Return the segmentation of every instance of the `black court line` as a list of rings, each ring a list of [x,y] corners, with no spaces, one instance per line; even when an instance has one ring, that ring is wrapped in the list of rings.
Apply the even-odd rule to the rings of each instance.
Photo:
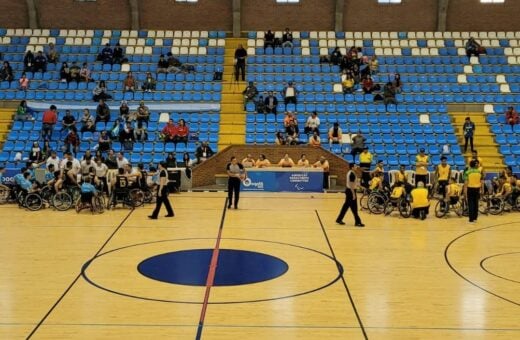
[[[81,271],[63,293],[38,323],[35,327],[27,337],[26,339],[30,339],[36,332],[63,299],[66,295],[72,288],[81,276]],[[95,257],[98,255],[113,237],[120,229],[125,222],[130,216],[134,210],[133,208],[127,215],[120,223],[117,227],[99,249],[94,256]]]
[[[480,265],[481,268],[485,271],[491,275],[501,279],[516,283],[520,283],[520,281],[518,281],[501,276],[494,273],[489,270],[484,264],[487,260],[500,256],[507,255],[513,255],[520,254],[520,252],[511,252],[507,253],[503,253],[490,256],[487,257],[481,260]]]
[[[328,236],[321,219],[317,210],[314,211],[316,215],[320,226],[331,253],[332,256],[338,265],[338,270],[340,273],[341,279],[354,312],[365,339],[369,339],[368,338],[366,331],[359,314],[354,302],[353,298],[344,276],[344,272],[343,267],[340,267],[341,265],[336,256],[333,249]]]

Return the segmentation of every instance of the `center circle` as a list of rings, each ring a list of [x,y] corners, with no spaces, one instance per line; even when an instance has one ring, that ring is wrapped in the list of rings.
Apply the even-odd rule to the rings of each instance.
[[[146,259],[140,262],[137,269],[142,275],[154,280],[175,284],[193,286],[206,286],[214,249],[191,249],[160,254]],[[289,267],[285,261],[273,256],[257,252],[229,249],[219,249],[213,285],[218,286],[230,286],[256,283],[274,279],[286,273]]]

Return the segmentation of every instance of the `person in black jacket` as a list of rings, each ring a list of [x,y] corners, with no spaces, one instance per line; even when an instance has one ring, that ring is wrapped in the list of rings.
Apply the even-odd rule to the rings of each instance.
[[[245,50],[241,44],[239,44],[237,49],[235,51],[235,56],[234,54],[235,62],[235,79],[237,82],[239,78],[239,74],[241,71],[241,77],[242,81],[245,81],[245,71],[247,55],[247,51]]]

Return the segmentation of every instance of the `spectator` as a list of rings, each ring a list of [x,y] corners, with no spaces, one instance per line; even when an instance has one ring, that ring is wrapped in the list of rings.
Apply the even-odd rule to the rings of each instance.
[[[119,41],[118,44],[117,42],[113,51],[113,64],[121,64],[125,62],[124,53],[122,46],[121,48]]]
[[[71,128],[66,136],[64,142],[65,151],[68,152],[73,152],[75,156],[76,155],[78,151],[80,143],[80,139],[75,128]]]
[[[248,85],[244,90],[242,93],[243,94],[244,102],[244,110],[246,110],[246,104],[249,102],[255,102],[255,99],[259,92],[258,92],[257,88],[251,80]]]
[[[282,96],[284,100],[285,105],[292,103],[296,105],[297,103],[297,94],[298,92],[296,88],[294,87],[293,82],[289,81],[287,85],[282,91]]]
[[[42,122],[42,138],[45,140],[50,140],[52,136],[52,134],[54,127],[57,122],[57,109],[55,105],[51,105],[49,109],[50,110],[45,111],[43,115]]]
[[[105,100],[110,99],[113,97],[107,94],[108,91],[104,80],[100,80],[96,86],[93,91],[93,101],[97,102],[101,99]]]
[[[99,56],[98,55],[98,60],[103,62],[103,64],[112,64],[113,62],[113,51],[109,43],[106,43]]]
[[[397,105],[396,97],[396,89],[393,84],[392,82],[387,82],[385,86],[384,87],[383,94],[383,98],[385,106],[385,109],[387,109],[388,104],[392,104]]]
[[[287,141],[286,143],[290,145],[296,145],[300,143],[299,136],[299,130],[298,126],[295,121],[291,121],[286,129]]]
[[[163,140],[164,143],[173,142],[175,142],[175,137],[177,133],[177,128],[174,123],[172,119],[169,119],[168,123],[165,125],[161,132],[161,136]]]
[[[472,37],[471,36],[467,42],[466,41],[465,48],[467,56],[469,60],[473,54],[474,55],[478,58],[481,53],[485,53],[485,49]]]
[[[260,154],[259,158],[256,162],[256,167],[259,168],[265,168],[271,166],[271,164],[269,160],[268,160],[264,154]]]
[[[29,160],[33,163],[40,163],[43,159],[42,151],[38,142],[39,141],[34,141],[29,153]]]
[[[354,164],[356,161],[356,155],[366,150],[367,153],[369,153],[368,150],[365,145],[366,139],[359,130],[358,132],[352,139],[351,155],[352,155]],[[370,164],[372,160],[370,157]]]
[[[91,75],[91,71],[89,68],[88,64],[86,63],[87,62],[83,63],[82,67],[80,70],[80,81],[89,82],[93,81],[92,80]]]
[[[264,50],[268,47],[270,47],[274,49],[275,45],[274,44],[275,37],[274,33],[270,30],[268,30],[264,35]]]
[[[29,50],[25,53],[23,61],[24,65],[24,72],[34,72],[34,68],[35,58],[33,53],[31,53],[33,52]]]
[[[334,65],[339,65],[341,61],[342,57],[342,54],[339,48],[340,47],[335,47],[330,56],[330,62]]]
[[[419,218],[422,220],[424,220],[428,214],[429,210],[430,202],[428,198],[428,191],[425,187],[425,182],[419,181],[416,188],[413,189],[410,194],[411,198],[411,205],[412,211],[411,213],[414,218]]]
[[[83,111],[83,115],[81,119],[82,124],[81,131],[83,133],[88,131],[89,132],[94,132],[96,131],[95,127],[95,123],[94,119],[90,113],[89,109],[84,109]]]
[[[174,57],[171,52],[167,52],[168,60],[168,72],[171,73],[188,73],[193,72],[195,71],[195,67],[193,65],[189,64],[184,64],[180,62],[180,60]]]
[[[275,135],[275,144],[278,145],[286,145],[286,140],[283,133],[281,131],[277,131]]]
[[[288,168],[289,167],[294,167],[295,165],[294,161],[290,158],[288,154],[286,153],[284,156],[278,163],[279,166]]]
[[[95,122],[103,122],[108,123],[110,120],[110,109],[103,99],[100,99],[98,105],[96,109],[96,115]]]
[[[236,48],[234,56],[235,62],[235,80],[238,81],[239,79],[239,75],[241,72],[241,77],[242,81],[245,81],[245,70],[247,55],[247,51],[243,48],[242,44],[239,44],[237,50]]]
[[[2,66],[0,69],[0,81],[6,81],[10,82],[14,79],[12,67],[10,65],[8,61],[4,61]]]
[[[247,155],[241,162],[245,169],[246,168],[252,168],[256,166],[256,163],[254,159],[251,154],[247,154]]]
[[[518,124],[519,122],[519,117],[518,112],[516,112],[512,106],[509,106],[505,114],[506,123],[510,125],[511,126],[511,130],[514,131],[514,125]]]
[[[81,69],[80,68],[74,60],[69,70],[70,74],[70,80],[73,80],[79,83],[81,78],[80,77],[80,73]]]
[[[65,115],[62,120],[62,127],[61,131],[66,130],[68,130],[72,128],[76,128],[76,118],[72,115],[70,110],[66,110],[65,113]]]
[[[176,130],[176,134],[174,138],[174,143],[176,148],[177,144],[177,143],[181,142],[185,144],[186,147],[187,145],[189,133],[189,129],[184,119],[180,119],[177,126]]]
[[[416,173],[415,180],[416,184],[420,182],[421,182],[426,185],[429,183],[428,180],[428,168],[430,160],[429,161],[429,156],[425,154],[425,149],[421,148],[418,155],[416,156],[416,160],[415,164],[416,168]]]
[[[305,154],[301,154],[301,156],[297,163],[297,167],[310,167],[310,164],[308,159],[307,159]]]
[[[343,75],[342,73],[342,85],[343,93],[347,94],[348,93],[353,93],[355,84],[355,82],[351,74],[347,72],[346,71]]]
[[[201,145],[197,148],[196,153],[197,163],[199,164],[211,157],[214,153],[210,146],[209,146],[207,141],[203,141]]]
[[[157,65],[157,73],[168,73],[169,64],[167,60],[165,59],[164,54],[161,54]]]
[[[173,152],[169,152],[164,162],[166,163],[166,168],[177,168],[178,166],[176,158],[176,154]]]
[[[133,151],[133,145],[135,141],[134,130],[131,125],[131,123],[127,122],[124,127],[124,128],[120,130],[119,135],[119,141],[123,146],[125,150]]]
[[[254,101],[255,107],[256,112],[259,113],[266,113],[266,110],[263,96],[261,95],[260,95],[257,100]]]
[[[379,62],[376,55],[375,55],[370,59],[369,66],[369,70],[371,75],[373,75],[377,73],[379,65]]]
[[[146,74],[146,78],[143,83],[142,88],[143,91],[146,92],[150,92],[155,91],[156,87],[156,80],[155,80],[150,72],[147,72]]]
[[[396,73],[394,76],[394,81],[393,79],[392,84],[394,88],[396,93],[400,93],[402,92],[402,88],[403,82],[402,84],[401,78],[399,73]]]
[[[120,118],[121,118],[126,121],[129,119],[130,114],[130,110],[125,100],[124,99],[121,103],[119,110],[120,114]]]
[[[183,159],[181,163],[179,165],[183,167],[188,168],[192,166],[195,163],[194,160],[191,159],[189,153],[187,152],[186,151],[183,155]],[[186,172],[187,174],[189,173],[187,172]],[[187,176],[190,177],[192,176]]]
[[[138,122],[137,125],[136,129],[134,129],[134,136],[136,141],[140,141],[143,142],[147,140],[148,138],[148,134],[146,128],[144,127],[142,122]]]
[[[339,122],[335,122],[328,132],[328,136],[329,144],[342,144],[342,130],[339,126]]]
[[[137,122],[145,122],[148,126],[150,115],[150,111],[148,107],[149,106],[146,106],[144,101],[140,101],[138,108],[137,107],[136,118]]]
[[[98,141],[98,151],[102,152],[106,152],[111,149],[111,142],[112,142],[106,130],[102,130],[99,136]]]
[[[313,165],[314,168],[322,168],[323,170],[323,188],[328,190],[329,186],[329,174],[330,168],[328,160],[323,156],[321,156],[319,160],[315,163]]]
[[[25,72],[24,72],[19,80],[19,89],[22,91],[27,91],[27,90],[29,87],[30,81],[27,77]]]
[[[67,82],[67,83],[71,81],[71,72],[67,62],[63,62],[61,67],[60,70],[60,81],[63,82]]]
[[[362,89],[365,94],[367,94],[372,93],[375,89],[375,85],[370,75],[368,75],[363,81],[362,85]]]
[[[273,91],[269,91],[267,96],[264,101],[265,106],[264,106],[266,114],[267,113],[272,113],[276,115],[277,111],[278,100],[277,99],[274,95]]]
[[[49,63],[57,64],[55,63],[57,63],[59,59],[59,55],[54,43],[50,42],[47,47],[45,51],[46,56]]]
[[[318,116],[316,111],[313,111],[311,115],[308,118],[305,124],[304,131],[304,133],[309,134],[317,133],[318,137],[319,136],[319,132],[320,120]]]
[[[136,81],[131,71],[130,70],[127,74],[127,77],[124,79],[123,84],[123,91],[126,92],[131,91],[129,92],[134,92],[136,87]]]
[[[286,28],[284,34],[283,32],[282,41],[282,47],[293,47],[293,37],[292,33],[289,28]]]
[[[33,110],[29,108],[28,108],[26,100],[22,100],[19,105],[15,114],[14,121],[19,121],[34,120],[33,115],[32,117]]]
[[[42,51],[39,51],[34,59],[34,65],[33,72],[37,72],[40,71],[44,74],[47,70],[47,60],[45,56],[43,55]]]
[[[468,141],[470,144],[471,150],[473,153],[474,149],[473,139],[475,131],[475,124],[471,121],[470,117],[466,117],[462,128],[464,136],[465,142],[464,149],[464,153],[466,153],[468,145]]]

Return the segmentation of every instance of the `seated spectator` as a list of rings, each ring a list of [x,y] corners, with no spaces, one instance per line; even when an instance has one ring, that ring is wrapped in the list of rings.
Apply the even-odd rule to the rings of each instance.
[[[124,128],[119,131],[119,141],[123,146],[126,150],[130,150],[130,152],[133,148],[133,144],[135,141],[134,130],[131,125],[131,123],[127,122],[124,127]]]
[[[67,62],[63,62],[61,67],[60,70],[60,81],[63,82],[67,82],[67,83],[71,81],[71,74],[70,69]]]
[[[175,142],[175,137],[177,133],[177,128],[174,123],[172,119],[169,119],[168,123],[165,125],[161,132],[161,137],[164,143],[173,142]]]
[[[121,64],[125,62],[124,53],[124,51],[119,42],[118,43],[117,42],[113,51],[113,64]]]
[[[43,156],[41,148],[38,142],[39,141],[34,141],[29,153],[29,160],[33,163],[39,163],[43,160]]]
[[[314,132],[312,136],[309,139],[308,144],[312,146],[317,147],[321,146],[321,140],[318,133],[316,132]]]
[[[246,110],[246,104],[249,102],[255,102],[255,99],[258,94],[258,91],[256,87],[252,81],[250,81],[248,85],[244,90],[242,93],[243,94],[244,102],[244,110]]]
[[[113,62],[113,51],[109,43],[106,43],[104,48],[103,48],[101,52],[98,56],[98,61],[102,61],[104,65],[105,64],[112,64]]]
[[[285,105],[292,103],[296,105],[297,103],[297,95],[298,91],[297,90],[294,86],[293,82],[288,82],[287,86],[282,90],[282,96],[284,100]]]
[[[108,123],[110,120],[110,109],[103,99],[100,99],[98,105],[96,109],[96,115],[95,122],[103,122]]]
[[[81,121],[82,125],[81,130],[82,133],[89,131],[90,132],[94,132],[96,131],[95,127],[95,123],[94,119],[90,113],[89,109],[84,109],[83,114]]]
[[[23,61],[24,65],[24,72],[34,72],[34,68],[35,58],[33,53],[31,53],[33,52],[29,50],[25,53]]]
[[[30,81],[27,77],[25,72],[24,72],[19,80],[19,89],[26,92],[29,87]]]
[[[106,152],[111,149],[111,139],[106,130],[102,130],[99,136],[98,141],[98,151],[102,152]]]
[[[309,134],[317,133],[318,137],[319,136],[319,132],[320,120],[318,116],[316,111],[313,111],[311,115],[308,118],[305,124],[304,131],[304,133]]]
[[[513,132],[514,126],[515,125],[519,123],[519,117],[518,112],[516,112],[512,106],[510,106],[505,113],[506,123],[510,125]]]
[[[284,34],[283,32],[282,41],[282,47],[293,47],[293,37],[292,32],[288,29],[290,28],[286,28]]]
[[[323,177],[323,188],[328,190],[329,186],[329,178],[330,168],[328,160],[323,156],[321,156],[319,160],[311,166],[315,168],[322,168],[324,176]]]
[[[270,30],[268,30],[264,35],[264,50],[268,47],[270,47],[274,49],[275,47],[274,43],[275,37],[274,33]]]
[[[274,92],[269,90],[268,95],[264,100],[264,105],[265,113],[272,113],[276,115],[277,111],[278,100],[277,99],[275,95],[274,97]]]
[[[4,61],[2,66],[0,69],[0,81],[6,81],[10,82],[14,79],[12,67],[10,65],[8,61]]]
[[[100,80],[96,86],[93,91],[93,99],[96,103],[97,102],[101,99],[105,100],[110,99],[113,97],[109,95],[108,96],[108,91],[104,80]]]
[[[283,133],[281,131],[277,131],[275,135],[275,144],[278,145],[286,145],[286,140]]]
[[[76,155],[79,149],[80,141],[80,139],[75,128],[71,128],[73,129],[70,129],[64,141],[64,147],[66,152],[72,152]]]
[[[120,116],[123,120],[128,121],[129,119],[130,114],[130,110],[125,100],[124,99],[121,103],[119,110]]]
[[[27,104],[26,100],[22,100],[19,105],[15,114],[14,119],[15,121],[19,121],[34,120],[33,115],[32,117],[33,110],[28,107]]]
[[[211,157],[214,153],[212,149],[210,147],[207,141],[205,141],[197,148],[196,153],[197,163],[199,163],[199,164],[204,161]]]
[[[383,96],[384,100],[385,108],[387,108],[388,104],[392,104],[397,105],[396,96],[396,90],[392,83],[388,81],[384,88]]]
[[[282,159],[278,162],[278,165],[282,167],[294,167],[295,165],[294,161],[290,158],[288,154],[286,153]]]
[[[193,72],[195,71],[195,67],[193,65],[189,64],[184,64],[180,62],[180,60],[174,57],[171,52],[167,52],[168,62],[168,72],[171,73],[188,73]]]
[[[144,101],[140,101],[138,108],[137,107],[136,118],[137,122],[145,122],[148,126],[150,115],[150,111],[148,107],[149,106],[146,106]]]
[[[300,158],[297,163],[297,167],[310,167],[310,164],[308,159],[307,159],[305,154],[302,154]]]
[[[265,168],[271,166],[271,165],[270,161],[266,158],[264,154],[260,154],[259,158],[256,162],[256,167],[259,168]]]
[[[62,127],[61,131],[66,130],[68,130],[72,128],[76,128],[76,118],[72,115],[70,110],[66,110],[65,113],[65,114],[62,120]]]
[[[37,72],[40,71],[44,74],[47,70],[47,60],[42,51],[38,51],[38,52],[35,58],[34,59],[34,65],[33,72]]]
[[[131,71],[130,70],[127,74],[127,77],[124,79],[123,84],[123,92],[134,92],[136,87],[137,83]]]
[[[293,122],[296,124],[297,124],[297,120],[293,112],[288,111],[285,113],[284,122],[284,126],[286,129],[287,131],[287,127],[291,124],[289,123]]]
[[[161,54],[157,65],[157,73],[168,73],[169,64],[168,61],[164,58],[164,54]]]
[[[79,83],[80,81],[80,73],[81,69],[80,68],[74,60],[69,70],[70,74],[70,79],[75,81]]]
[[[369,75],[363,80],[362,85],[362,89],[365,94],[367,94],[372,93],[375,89],[375,85],[370,75]]]
[[[299,135],[299,130],[298,125],[294,122],[296,121],[291,121],[288,127],[286,128],[287,144],[291,145],[295,145],[300,144]]]
[[[402,89],[403,82],[402,84],[401,78],[399,73],[396,73],[392,82],[392,86],[394,87],[396,93],[401,93]]]
[[[85,63],[87,62],[83,63],[82,67],[80,70],[80,75],[79,73],[80,79],[80,81],[88,82],[92,81],[91,75],[91,71],[87,63]]]
[[[181,163],[179,165],[183,167],[188,168],[192,166],[196,162],[190,158],[190,154],[187,152],[186,151],[183,155],[183,159]],[[188,171],[186,173],[188,176]],[[189,175],[188,177],[190,177]],[[191,172],[190,173],[191,175]]]
[[[50,42],[47,47],[45,51],[45,54],[49,63],[57,64],[55,63],[57,63],[59,59],[59,55],[54,43]]]
[[[373,75],[377,73],[379,65],[379,62],[376,55],[375,55],[370,59],[369,66],[370,74]]]
[[[156,87],[156,81],[153,77],[150,71],[146,73],[146,78],[143,83],[142,88],[143,91],[146,92],[150,92],[155,91]]]
[[[485,48],[484,48],[472,37],[471,36],[467,42],[466,41],[465,48],[467,56],[469,60],[473,54],[474,55],[478,58],[480,54],[485,53]]]
[[[247,154],[247,155],[241,162],[244,168],[251,168],[256,166],[256,163],[251,154]]]
[[[263,96],[261,95],[260,95],[257,100],[254,101],[255,107],[256,112],[259,113],[266,113],[266,110]]]
[[[340,127],[338,122],[335,122],[328,132],[328,138],[329,144],[342,144],[342,130]]]
[[[134,130],[134,136],[136,141],[140,141],[143,142],[147,140],[148,138],[148,134],[146,128],[144,127],[142,122],[138,122],[137,125],[137,126]]]
[[[412,213],[411,213],[414,218],[420,218],[424,220],[428,214],[429,210],[430,202],[428,198],[428,189],[424,188],[424,183],[420,181],[417,183],[417,187],[412,190],[410,194],[411,198],[411,203]]]
[[[189,134],[189,129],[184,119],[180,119],[176,128],[176,134],[174,138],[174,142],[175,146],[180,142],[184,143],[186,147],[187,146]]]
[[[341,51],[340,51],[339,47],[335,47],[330,56],[330,62],[334,65],[338,65],[341,63],[342,55]]]
[[[353,93],[354,91],[355,82],[350,73],[346,73],[342,74],[342,83],[343,93],[347,94],[348,93]]]
[[[165,160],[166,166],[166,168],[177,168],[178,166],[176,158],[176,154],[173,152],[169,152]]]

